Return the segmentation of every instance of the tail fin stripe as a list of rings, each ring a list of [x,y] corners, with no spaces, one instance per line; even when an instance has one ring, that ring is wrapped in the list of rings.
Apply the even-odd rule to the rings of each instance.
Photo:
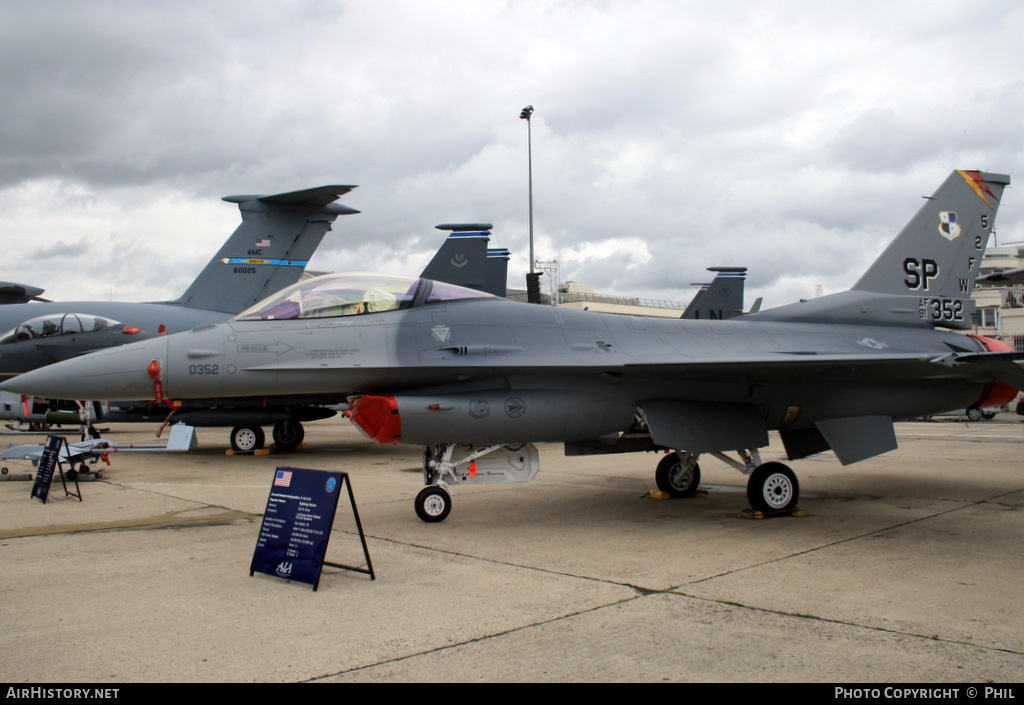
[[[980,172],[974,171],[958,170],[958,172],[972,189],[985,203],[991,207],[991,204],[982,192],[983,191],[996,200],[996,198],[983,178]]]

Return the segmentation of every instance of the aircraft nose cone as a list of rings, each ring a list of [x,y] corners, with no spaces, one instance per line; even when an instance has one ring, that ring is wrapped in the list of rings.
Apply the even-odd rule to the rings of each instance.
[[[154,381],[149,372],[151,363],[155,360],[163,367],[167,356],[166,336],[99,351],[22,374],[0,384],[0,390],[21,394],[62,399],[124,401],[154,399]]]

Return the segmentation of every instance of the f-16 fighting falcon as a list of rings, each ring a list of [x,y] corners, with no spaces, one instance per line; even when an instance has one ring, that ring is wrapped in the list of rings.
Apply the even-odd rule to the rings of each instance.
[[[748,475],[747,497],[755,511],[792,511],[800,497],[797,477],[786,464],[759,461],[770,430],[777,430],[791,461],[831,449],[842,464],[855,463],[897,448],[893,421],[958,408],[989,406],[1010,400],[1024,384],[1023,355],[999,341],[953,332],[970,330],[974,304],[970,296],[1008,175],[955,170],[849,291],[718,321],[650,318],[580,311],[519,303],[427,279],[362,274],[325,276],[293,285],[224,323],[100,352],[20,376],[0,388],[30,394],[62,394],[84,399],[228,397],[258,394],[348,394],[351,421],[380,444],[409,443],[424,446],[425,487],[416,500],[417,513],[424,521],[441,521],[450,513],[452,484],[530,481],[539,469],[535,442],[563,442],[567,455],[667,450],[655,473],[658,486],[673,496],[693,495],[700,480],[699,455],[712,453]]]

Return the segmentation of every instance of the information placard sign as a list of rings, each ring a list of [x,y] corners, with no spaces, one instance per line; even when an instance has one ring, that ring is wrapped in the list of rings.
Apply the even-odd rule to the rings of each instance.
[[[318,584],[336,511],[342,483],[342,473],[286,467],[276,469],[259,536],[249,572],[258,572],[313,585],[315,589]]]
[[[39,461],[36,478],[32,488],[31,497],[40,499],[45,505],[49,493],[54,471],[58,466],[59,453],[62,445],[66,440],[60,436],[47,436]]]

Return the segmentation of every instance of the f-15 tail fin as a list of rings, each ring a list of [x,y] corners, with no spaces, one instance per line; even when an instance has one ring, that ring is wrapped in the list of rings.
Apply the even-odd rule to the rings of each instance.
[[[448,223],[435,226],[438,230],[450,230],[450,234],[422,273],[422,277],[471,288],[502,297],[507,295],[507,274],[509,251],[504,248],[488,248],[491,223],[468,223],[462,224]]]
[[[238,313],[273,293],[297,281],[336,217],[360,212],[333,201],[357,187],[334,185],[272,195],[248,195],[226,196],[222,200],[238,204],[242,217],[242,222],[184,294],[174,302],[194,308],[232,313]]]
[[[1011,182],[1008,175],[958,170],[952,173],[882,254],[849,291],[752,314],[761,320],[825,321],[933,326],[961,329],[970,328],[975,307],[971,295],[1004,188]]]
[[[712,282],[701,287],[680,318],[687,319],[722,320],[743,314],[744,285],[747,267],[709,267],[707,271],[712,271],[717,273]]]

